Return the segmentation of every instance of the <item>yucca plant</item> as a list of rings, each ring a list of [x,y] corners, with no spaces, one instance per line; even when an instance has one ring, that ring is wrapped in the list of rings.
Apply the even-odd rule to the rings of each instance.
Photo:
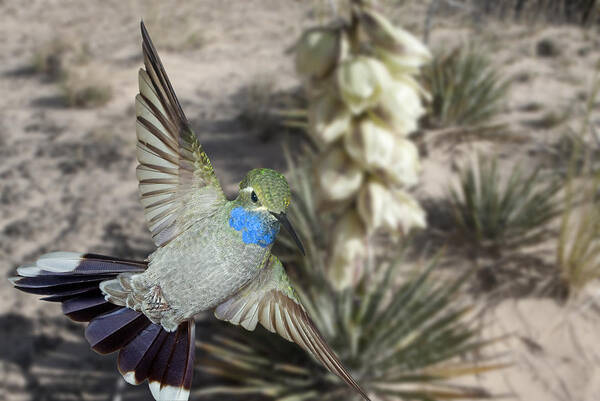
[[[319,272],[312,272],[311,286],[303,288],[303,301],[330,343],[335,347],[344,364],[353,370],[354,374],[374,399],[438,400],[474,398],[490,398],[490,394],[480,387],[452,385],[451,378],[476,374],[500,367],[500,363],[488,359],[475,362],[460,358],[480,350],[489,343],[478,338],[476,331],[465,322],[464,317],[471,310],[468,305],[455,305],[457,291],[465,277],[459,277],[452,282],[434,284],[430,277],[436,263],[431,263],[404,284],[397,286],[394,279],[401,264],[397,262],[381,269],[381,277],[360,283],[362,289],[349,288],[341,292],[324,291],[313,283],[327,281],[324,276],[317,280]],[[263,330],[256,333],[240,333],[223,326],[210,341],[199,344],[207,352],[199,367],[205,372],[227,381],[199,391],[198,395],[216,394],[239,395],[260,394],[274,400],[338,400],[344,397],[354,397],[342,383],[305,354],[300,348]]]
[[[331,285],[326,272],[327,240],[319,234],[324,223],[316,212],[312,195],[311,172],[292,166],[291,186],[298,189],[293,204],[298,205],[293,211],[294,224],[304,241],[308,257],[290,257],[293,243],[283,236],[278,251],[292,268],[287,271],[295,274],[296,286],[304,304],[322,332],[344,363],[375,400],[431,400],[487,398],[492,396],[481,387],[453,385],[452,378],[477,374],[504,366],[499,360],[491,357],[471,359],[491,342],[482,340],[477,329],[467,320],[473,305],[460,299],[460,285],[466,281],[464,276],[448,281],[434,279],[435,261],[409,270],[396,250],[395,257],[381,252],[362,262],[378,264],[371,275],[364,275],[357,285],[340,290]],[[220,396],[280,400],[336,400],[355,397],[336,377],[330,374],[297,346],[262,330],[246,333],[218,323],[212,338],[200,344],[205,352],[199,368],[213,377],[215,384],[198,391],[196,396]]]
[[[572,178],[567,184],[567,192],[564,212],[561,219],[561,225],[557,249],[557,263],[560,269],[562,284],[576,293],[589,282],[594,279],[600,278],[600,202],[597,198],[600,188],[600,176],[597,175],[585,182],[576,182]],[[578,186],[577,192],[579,196],[574,193],[574,185]]]
[[[428,115],[428,124],[437,127],[454,127],[480,125],[484,125],[490,122],[501,109],[509,88],[509,81],[504,79],[481,49],[473,46],[464,46],[448,52],[438,52],[434,57],[432,63],[423,68],[423,78],[425,89],[433,96]]]
[[[508,178],[504,180],[499,172],[497,159],[488,160],[478,157],[477,161],[461,170],[459,188],[449,188],[451,202],[454,212],[455,223],[463,238],[481,250],[501,252],[502,248],[513,248],[534,243],[542,239],[548,232],[545,224],[560,213],[560,205],[557,195],[561,183],[557,180],[551,179],[544,180],[541,176],[539,167],[526,175],[520,166],[514,166]]]
[[[453,384],[451,378],[482,372],[502,365],[492,360],[469,360],[489,342],[481,340],[476,329],[466,321],[471,305],[459,301],[459,288],[464,276],[448,282],[433,280],[434,262],[401,278],[403,264],[392,236],[374,235],[407,233],[410,226],[425,226],[424,212],[407,191],[418,179],[418,150],[407,136],[413,132],[423,111],[421,97],[425,95],[415,77],[429,57],[429,51],[409,33],[393,26],[384,15],[364,1],[351,1],[350,21],[336,25],[307,30],[296,47],[296,66],[307,92],[309,131],[318,151],[306,154],[299,168],[289,159],[288,181],[296,191],[289,216],[303,241],[307,256],[303,257],[293,250],[291,240],[280,233],[275,251],[284,262],[306,309],[341,360],[374,400],[433,400],[490,397],[482,388]],[[212,337],[199,345],[206,351],[198,368],[213,376],[213,384],[197,392],[197,396],[293,401],[354,399],[355,395],[298,347],[263,331],[241,333],[219,323],[214,328]],[[389,241],[387,247],[379,241],[380,236]]]
[[[597,75],[588,100],[582,126],[572,151],[569,172],[568,170],[565,194],[564,211],[561,217],[560,233],[558,238],[556,259],[560,274],[561,283],[567,290],[576,293],[592,280],[600,278],[600,200],[598,196],[600,192],[600,174],[595,167],[595,159],[598,149],[593,146],[585,146],[588,132],[592,135],[591,141],[597,143],[597,138],[591,122],[591,114],[600,90],[600,75]]]

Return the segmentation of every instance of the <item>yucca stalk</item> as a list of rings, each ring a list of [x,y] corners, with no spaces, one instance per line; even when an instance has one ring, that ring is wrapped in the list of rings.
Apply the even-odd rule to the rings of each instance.
[[[423,69],[423,78],[425,89],[431,94],[432,98],[428,119],[430,125],[442,128],[480,125],[488,124],[500,110],[502,106],[509,88],[509,81],[502,78],[500,72],[492,66],[490,61],[481,49],[471,46],[465,46],[451,51],[441,52],[435,55],[432,62]]]
[[[356,285],[366,270],[364,260],[368,255],[367,242],[377,233],[386,232],[391,237],[398,238],[413,228],[426,226],[425,212],[410,192],[410,188],[417,183],[420,169],[418,149],[408,136],[418,128],[418,121],[425,111],[421,101],[428,96],[416,80],[422,66],[430,59],[429,50],[412,34],[396,26],[369,1],[354,0],[348,3],[348,16],[334,24],[306,30],[296,45],[296,69],[302,80],[308,103],[308,132],[317,150],[316,157],[312,160],[315,191],[319,198],[318,209],[324,220],[328,214],[336,219],[336,225],[324,227],[329,237],[328,276],[333,285],[341,289],[347,286]]]
[[[503,249],[518,247],[534,243],[542,239],[547,232],[545,224],[560,213],[560,206],[557,198],[560,182],[554,179],[542,180],[539,168],[528,174],[524,174],[520,166],[514,166],[508,179],[503,180],[498,169],[497,159],[487,161],[479,156],[475,164],[468,166],[461,171],[459,188],[449,188],[456,226],[466,240],[481,250],[499,252]]]

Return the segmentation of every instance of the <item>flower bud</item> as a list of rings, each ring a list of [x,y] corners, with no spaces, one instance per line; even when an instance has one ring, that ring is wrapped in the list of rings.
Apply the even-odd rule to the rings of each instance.
[[[349,198],[357,192],[363,180],[363,170],[353,162],[345,153],[341,148],[334,148],[320,160],[317,166],[316,174],[320,189],[325,200],[332,201],[341,201]]]
[[[381,174],[395,183],[406,186],[411,186],[417,183],[420,168],[417,147],[410,141],[400,137],[381,125],[365,117],[344,139],[345,150],[355,161],[374,174]]]
[[[351,126],[351,115],[349,111],[340,100],[333,96],[325,94],[310,102],[308,113],[309,126],[311,131],[314,136],[326,144],[333,142],[339,138],[345,133],[349,131]]]
[[[339,30],[327,28],[315,28],[304,33],[300,40],[296,48],[296,69],[299,74],[308,78],[322,78],[334,69],[339,56],[340,44],[340,34]]]
[[[347,59],[340,64],[337,70],[337,81],[341,97],[353,114],[359,114],[369,107],[377,103],[379,97],[385,87],[391,83],[391,76],[386,68],[379,60],[365,56],[358,56],[356,57]]]
[[[366,260],[367,252],[366,233],[363,225],[359,217],[356,212],[352,211],[345,213],[336,224],[333,230],[332,249],[330,253],[329,268],[329,277],[332,284],[336,289],[340,290],[356,284],[362,277]]]
[[[370,179],[362,188],[359,194],[357,206],[359,214],[366,226],[369,233],[381,228],[387,229],[391,232],[396,232],[400,231],[407,233],[414,227],[424,228],[426,226],[425,213],[416,200],[407,193],[398,189],[389,189],[380,181],[376,179]]]

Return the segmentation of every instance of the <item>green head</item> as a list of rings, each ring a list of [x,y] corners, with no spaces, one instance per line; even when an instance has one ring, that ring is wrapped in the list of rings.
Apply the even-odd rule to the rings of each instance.
[[[238,201],[247,209],[260,211],[270,218],[275,218],[290,234],[302,252],[304,254],[304,248],[287,217],[286,212],[290,204],[291,194],[288,183],[284,176],[276,171],[269,169],[262,168],[249,171],[246,176],[241,182],[239,186],[239,190]]]
[[[290,203],[291,195],[289,186],[284,176],[276,171],[269,169],[262,168],[250,170],[240,184],[240,197],[243,197],[246,203],[254,207],[265,207],[269,212],[278,214],[286,212]]]

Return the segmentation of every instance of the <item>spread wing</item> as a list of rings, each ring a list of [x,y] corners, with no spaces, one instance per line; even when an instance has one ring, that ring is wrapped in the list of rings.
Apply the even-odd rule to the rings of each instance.
[[[212,212],[226,199],[211,164],[196,135],[191,129],[143,22],[141,23],[145,69],[139,71],[139,93],[136,97],[136,109],[137,157],[138,161],[137,174],[141,201],[144,207],[146,221],[157,246],[162,246],[184,231],[191,225]]]
[[[254,330],[258,322],[271,332],[277,333],[289,341],[294,342],[318,359],[327,369],[338,376],[361,395],[365,400],[369,400],[367,395],[352,377],[336,356],[323,337],[294,293],[282,264],[275,256],[271,256],[268,265],[263,268],[257,279],[234,296],[217,307],[214,315],[219,319],[241,326],[250,331]]]

